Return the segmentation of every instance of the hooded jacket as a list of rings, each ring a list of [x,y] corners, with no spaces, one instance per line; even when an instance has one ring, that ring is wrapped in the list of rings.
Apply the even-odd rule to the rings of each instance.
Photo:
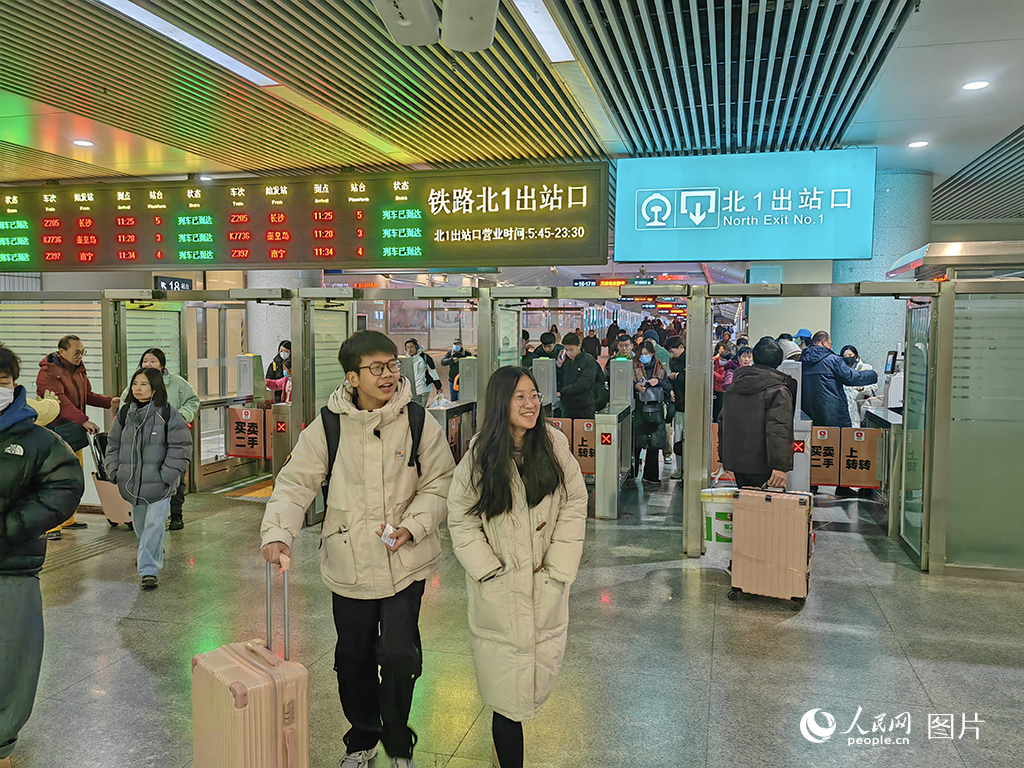
[[[588,496],[579,465],[573,457],[567,438],[558,430],[548,427],[556,458],[564,475],[564,484],[533,507],[528,506],[525,487],[515,466],[511,468],[513,509],[488,520],[469,513],[479,498],[474,444],[458,466],[450,489],[448,526],[456,556],[465,569],[469,606],[469,623],[478,688],[484,703],[514,721],[531,720],[552,693],[564,654],[567,636],[569,587],[576,578],[585,536]]]
[[[321,575],[326,586],[339,595],[355,599],[383,599],[396,594],[415,582],[429,577],[442,556],[437,527],[447,514],[447,498],[455,463],[445,435],[435,418],[426,417],[419,447],[420,472],[407,465],[413,442],[407,410],[411,397],[411,385],[401,377],[394,395],[384,406],[371,412],[359,409],[353,401],[353,388],[346,382],[331,394],[327,408],[340,415],[340,441],[331,477],[321,543]],[[302,529],[306,510],[320,492],[327,473],[328,451],[320,415],[302,433],[288,460],[275,479],[274,490],[266,508],[261,528],[262,546],[279,541],[289,546]],[[376,534],[384,524],[409,530],[413,538],[394,552],[387,549]]]
[[[874,370],[857,371],[846,365],[841,357],[826,347],[817,345],[805,349],[800,358],[802,365],[802,410],[810,416],[815,426],[850,427],[852,423],[844,386],[858,387],[877,383],[877,374]]]
[[[588,353],[581,350],[575,359],[566,358],[561,369],[562,381],[560,392],[563,415],[567,418],[578,418],[591,419],[595,417],[595,402],[594,385],[601,373],[597,361]]]
[[[732,384],[723,395],[724,401],[719,419],[720,431],[719,450],[722,463],[727,470],[744,474],[770,474],[774,469],[789,473],[793,468],[793,425],[797,383],[792,377],[768,366],[754,364],[737,369]]]
[[[0,415],[0,575],[32,576],[40,571],[46,555],[46,532],[59,526],[73,515],[84,491],[84,475],[76,456],[62,439],[52,432],[35,424],[36,411],[27,404],[25,388],[19,385],[15,390],[15,399]]]
[[[86,405],[106,409],[111,407],[111,398],[93,392],[83,363],[75,366],[66,362],[57,352],[52,352],[39,363],[40,370],[37,376],[36,384],[37,396],[43,396],[47,390],[57,395],[61,406],[59,416],[53,421],[54,425],[67,422],[83,425],[89,420],[85,412]]]
[[[652,329],[644,332],[644,339],[653,341],[655,345],[655,356],[661,364],[667,368],[669,364],[670,356],[667,350],[662,345],[662,341],[658,332]]]
[[[106,468],[109,479],[117,484],[122,498],[134,505],[153,503],[171,496],[187,470],[191,453],[191,439],[188,427],[181,415],[171,406],[166,430],[161,408],[150,403],[140,408],[135,401],[123,407],[128,409],[123,428],[119,418],[115,418],[109,435],[106,457]]]
[[[180,414],[186,424],[193,423],[200,408],[200,400],[195,390],[189,382],[179,375],[163,368],[163,378],[167,392],[168,404]],[[128,403],[129,386],[121,393],[121,403]]]

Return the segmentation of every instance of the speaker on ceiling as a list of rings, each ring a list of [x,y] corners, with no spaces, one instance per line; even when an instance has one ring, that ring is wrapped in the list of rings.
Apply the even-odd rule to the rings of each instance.
[[[443,22],[441,30],[441,42],[447,49],[471,53],[489,48],[493,42],[499,3],[499,0],[444,0],[443,9]]]
[[[373,4],[391,36],[397,44],[405,46],[417,46],[434,44],[440,39],[439,28],[439,20],[433,0],[373,0]]]

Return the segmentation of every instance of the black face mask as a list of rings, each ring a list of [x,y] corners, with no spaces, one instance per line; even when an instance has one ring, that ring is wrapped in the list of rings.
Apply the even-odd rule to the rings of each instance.
[[[845,360],[846,365],[852,368],[856,367],[859,358],[853,357],[844,357],[844,362]]]

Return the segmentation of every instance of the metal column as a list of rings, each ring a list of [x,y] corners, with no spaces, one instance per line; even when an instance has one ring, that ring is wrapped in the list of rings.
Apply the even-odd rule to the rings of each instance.
[[[711,449],[710,415],[711,411],[712,353],[711,345],[713,313],[707,287],[693,285],[688,305],[686,347],[686,379],[683,500],[684,552],[687,557],[700,557],[703,552],[704,533],[700,493],[708,477],[708,461]]]

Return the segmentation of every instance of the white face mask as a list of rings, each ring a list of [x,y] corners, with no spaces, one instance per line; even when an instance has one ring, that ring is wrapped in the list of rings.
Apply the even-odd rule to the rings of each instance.
[[[0,411],[6,410],[12,403],[14,399],[15,390],[12,388],[1,387],[0,390]]]
[[[284,350],[279,353],[282,360],[288,360],[290,356],[290,352],[286,350]]]

